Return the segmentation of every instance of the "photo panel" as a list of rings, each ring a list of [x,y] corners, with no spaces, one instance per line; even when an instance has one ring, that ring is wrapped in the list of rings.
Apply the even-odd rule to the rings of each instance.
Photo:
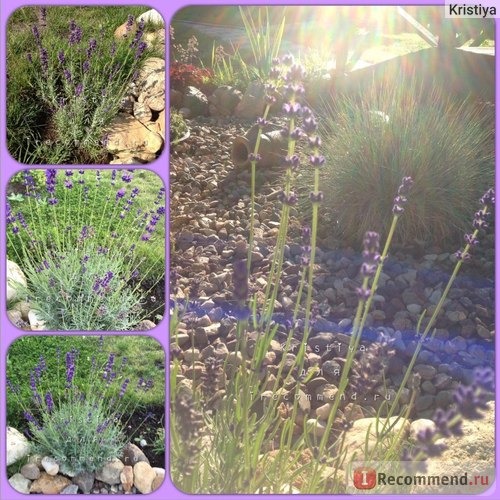
[[[22,494],[147,494],[159,490],[165,475],[165,355],[162,345],[154,338],[147,336],[114,335],[100,336],[24,335],[10,345],[7,355],[7,464],[10,488]]]
[[[474,494],[494,491],[495,471],[495,20],[450,16],[443,6],[195,5],[181,7],[171,20],[169,53],[170,133],[170,219],[171,383],[170,472],[173,485],[186,494]]]

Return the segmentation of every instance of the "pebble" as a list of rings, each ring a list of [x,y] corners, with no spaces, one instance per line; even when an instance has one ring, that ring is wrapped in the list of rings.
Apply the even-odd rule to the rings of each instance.
[[[55,460],[51,457],[46,456],[42,458],[41,464],[44,470],[51,476],[56,476],[59,471],[59,466]]]

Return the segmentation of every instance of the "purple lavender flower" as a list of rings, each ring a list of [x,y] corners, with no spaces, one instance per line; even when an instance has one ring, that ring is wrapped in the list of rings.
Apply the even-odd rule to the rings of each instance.
[[[464,237],[465,240],[468,245],[474,246],[478,244],[479,242],[477,238],[472,234],[465,234]]]
[[[309,157],[311,165],[315,168],[318,168],[324,165],[325,161],[325,157],[323,155],[315,154]]]
[[[72,351],[66,353],[66,388],[71,388],[75,372],[75,353],[76,352]]]
[[[98,434],[102,434],[107,428],[111,422],[111,421],[112,420],[108,419],[106,420],[96,428],[96,433]]]
[[[315,149],[319,149],[321,146],[322,142],[320,137],[318,136],[308,137],[309,146],[310,148]]]
[[[72,189],[73,187],[73,182],[70,180],[66,180],[65,179],[64,184],[67,189]]]
[[[260,154],[258,154],[250,153],[248,156],[248,160],[251,162],[259,162],[262,158]]]
[[[130,49],[136,47],[139,43],[143,35],[145,22],[142,18],[140,22],[134,38],[130,45]]]
[[[52,410],[54,405],[52,396],[50,392],[47,392],[45,396],[45,401],[47,409],[47,410],[50,414]]]
[[[87,58],[90,59],[97,46],[97,41],[93,38],[92,37],[89,41],[89,45],[86,51]]]
[[[47,11],[46,7],[41,7],[40,10],[40,21],[42,25],[46,25],[46,21]]]
[[[112,379],[113,368],[115,355],[113,354],[115,353],[110,353],[108,359],[107,363],[105,367],[103,375],[103,379],[110,383]]]
[[[493,188],[491,188],[487,190],[485,194],[481,197],[480,202],[483,205],[489,206],[493,206],[495,203],[495,193]]]
[[[19,394],[20,390],[19,386],[14,385],[11,380],[7,377],[6,380],[6,384],[8,389],[14,394]]]
[[[128,15],[126,26],[126,30],[128,33],[131,29],[134,23],[134,16],[130,15]]]
[[[285,115],[289,117],[297,117],[300,115],[301,111],[301,107],[300,103],[296,102],[285,102],[283,105],[282,109]]]
[[[119,397],[119,398],[123,398],[124,395],[126,391],[128,385],[130,381],[128,378],[126,378],[123,383],[120,390]]]
[[[55,192],[56,181],[57,171],[56,169],[48,169],[45,171],[46,177],[46,188],[48,193],[53,195]]]
[[[309,117],[304,119],[302,125],[302,127],[305,133],[309,136],[317,130],[317,123],[316,119],[312,116]]]
[[[296,204],[298,200],[298,196],[293,192],[289,192],[291,193],[287,194],[283,191],[280,191],[277,196],[279,201],[284,204],[290,206],[292,206]]]
[[[135,59],[139,59],[143,54],[147,47],[147,43],[143,41],[141,41],[138,45],[135,55]]]
[[[289,136],[292,140],[296,140],[294,141],[300,140],[303,135],[303,132],[301,128],[299,127],[295,127],[290,133],[289,131]]]
[[[65,62],[65,55],[63,50],[60,50],[58,53],[58,59],[61,64],[64,64]]]
[[[32,32],[34,36],[35,40],[36,43],[39,48],[41,48],[41,39],[37,24],[32,27]]]
[[[285,76],[285,80],[289,83],[301,83],[304,79],[306,75],[305,71],[302,65],[298,64],[294,63],[296,64],[292,64]]]
[[[317,193],[313,192],[310,193],[309,196],[311,203],[320,203],[323,201],[324,197],[324,196],[323,192],[319,191]]]
[[[46,49],[42,47],[40,49],[40,58],[42,70],[44,74],[48,72],[48,53]]]
[[[42,428],[37,419],[30,413],[26,411],[24,413],[24,417],[28,422],[33,424],[39,430],[43,429]]]
[[[70,45],[74,45],[79,44],[82,38],[82,31],[80,27],[76,25],[76,21],[72,20],[70,22],[70,30],[69,41]]]
[[[83,71],[83,73],[88,73],[88,72],[90,68],[90,64],[89,60],[85,60],[82,67]]]
[[[462,250],[457,250],[454,255],[457,260],[465,262],[471,260],[472,257],[470,253],[461,251]]]
[[[83,90],[83,85],[82,83],[78,83],[75,89],[75,96],[78,97],[82,94]]]
[[[65,78],[67,82],[71,82],[72,81],[72,77],[71,73],[68,69],[64,69],[63,72]]]
[[[398,195],[394,198],[394,202],[392,211],[394,215],[401,215],[404,211],[404,206],[407,202],[406,193],[407,195],[410,189],[413,184],[413,179],[410,177],[403,177],[402,182],[398,189]]]
[[[130,173],[124,173],[121,178],[124,182],[129,183],[132,181],[133,177],[134,176]]]
[[[126,189],[124,188],[120,188],[117,192],[115,197],[115,201],[118,202],[118,200],[119,200],[124,197],[126,193]]]
[[[144,233],[141,237],[141,240],[146,242],[149,241],[150,241],[151,236],[152,235],[148,233]]]

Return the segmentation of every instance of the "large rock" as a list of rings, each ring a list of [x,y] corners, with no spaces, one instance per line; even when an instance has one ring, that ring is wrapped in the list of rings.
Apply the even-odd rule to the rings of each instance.
[[[66,494],[70,495],[74,495],[78,493],[78,486],[75,484],[70,484],[62,490],[60,494],[64,495]]]
[[[119,156],[129,156],[138,157],[142,154],[152,155],[158,152],[162,148],[163,140],[160,135],[152,131],[135,118],[127,114],[119,113],[113,120],[108,129],[108,139],[106,147],[109,152]]]
[[[46,473],[47,472],[42,472],[40,478],[34,481],[31,485],[30,489],[30,493],[34,493],[51,494],[51,495],[58,494],[68,486],[72,483],[68,478],[60,475],[52,476]]]
[[[146,125],[150,121],[152,117],[152,112],[148,105],[143,102],[135,102],[133,107],[133,111],[134,117],[142,123]]]
[[[133,469],[134,477],[134,484],[138,491],[139,491],[143,494],[147,494],[152,492],[152,486],[157,474],[149,464],[145,462],[139,462],[134,465]]]
[[[115,39],[120,40],[126,39],[135,36],[135,35],[137,28],[137,23],[134,21],[129,29],[127,29],[127,24],[129,23],[126,21],[115,30],[114,35]]]
[[[136,84],[138,89],[143,90],[146,80],[149,76],[153,74],[157,76],[161,75],[161,74],[165,75],[165,60],[161,58],[156,57],[152,57],[145,60],[139,72],[136,80]]]
[[[241,100],[235,109],[235,116],[242,118],[253,119],[262,116],[265,106],[265,96],[266,94],[264,84],[258,81],[250,83]]]
[[[390,419],[380,418],[364,418],[354,421],[352,428],[346,432],[344,445],[344,449],[348,450],[348,455],[345,462],[348,463],[353,459],[363,461],[366,449],[370,452],[377,446],[374,458],[375,460],[379,455],[383,456],[385,451],[394,444],[394,440],[398,440],[400,443],[407,438],[410,430],[410,421],[404,418],[396,417],[391,417]]]
[[[123,463],[126,465],[134,466],[137,463],[143,461],[149,465],[149,460],[139,447],[129,442],[123,449],[123,453],[121,458]]]
[[[28,320],[32,331],[39,331],[46,330],[45,321],[41,320],[38,315],[36,311],[32,309],[32,310],[29,311],[28,316]]]
[[[144,13],[139,16],[138,16],[137,20],[139,23],[142,19],[145,23],[151,22],[149,23],[159,24],[163,26],[165,26],[165,24],[164,20],[162,16],[158,11],[154,9],[150,9]]]
[[[219,115],[224,116],[228,116],[232,115],[235,109],[242,99],[242,95],[240,91],[230,86],[221,86],[214,91],[212,95],[207,98],[210,104],[210,114],[217,116]]]
[[[7,260],[7,302],[13,302],[20,299],[19,291],[19,287],[26,287],[27,283],[26,278],[23,272],[17,263]]]
[[[194,117],[202,115],[206,115],[208,110],[208,100],[205,94],[195,87],[191,86],[187,86],[184,92],[183,102],[183,106],[189,110],[189,116]]]
[[[16,429],[12,427],[7,427],[7,466],[8,466],[22,459],[28,455],[30,450],[30,445],[26,437],[22,434]]]
[[[42,458],[42,466],[43,468],[49,475],[54,476],[59,472],[59,466],[57,462],[51,457],[46,456]]]
[[[133,467],[129,465],[125,465],[120,475],[121,484],[122,484],[124,492],[127,493],[131,492],[134,482],[134,478]]]
[[[26,463],[21,469],[21,474],[26,478],[31,480],[35,480],[39,478],[40,476],[40,470],[38,466],[34,463]]]
[[[147,105],[152,111],[162,111],[165,107],[165,79],[164,66],[162,71],[153,71],[149,74],[146,77],[141,83],[141,91],[138,98],[138,102]]]
[[[118,459],[113,459],[105,464],[100,470],[96,472],[96,479],[110,485],[120,484],[121,482],[120,475],[124,467],[124,465],[122,461]]]
[[[8,480],[9,484],[17,491],[23,494],[29,494],[30,491],[31,481],[20,473],[16,473]]]
[[[82,472],[78,474],[73,478],[73,483],[77,485],[81,490],[84,494],[88,494],[91,492],[94,482],[95,477],[93,473],[87,472]]]

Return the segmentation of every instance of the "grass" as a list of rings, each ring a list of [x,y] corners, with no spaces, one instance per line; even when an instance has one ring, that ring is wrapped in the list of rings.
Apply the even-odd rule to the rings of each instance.
[[[99,336],[23,336],[10,345],[7,356],[7,377],[16,384],[21,386],[20,398],[26,402],[31,400],[29,381],[30,373],[38,363],[41,355],[45,358],[51,378],[51,387],[54,399],[64,392],[64,354],[73,348],[78,349],[80,353],[76,377],[80,380],[86,380],[92,375],[91,360],[99,351]],[[125,356],[128,360],[131,379],[135,384],[139,378],[154,380],[154,384],[149,392],[141,393],[139,398],[134,391],[128,392],[125,397],[130,398],[131,406],[164,406],[165,400],[164,382],[165,378],[165,355],[160,344],[149,336],[105,336],[104,341],[104,353],[114,352],[118,360]],[[21,431],[26,427],[23,411],[15,397],[7,390],[7,423]],[[59,348],[61,353],[61,362],[57,364],[57,354]],[[80,388],[86,390],[84,382]],[[61,379],[57,377],[58,369]]]
[[[38,50],[32,31],[32,26],[39,23],[39,9],[34,7],[24,7],[16,10],[9,18],[7,29],[7,65],[8,79],[7,96],[9,105],[7,107],[7,132],[9,153],[17,160],[23,163],[43,163],[48,164],[105,162],[107,155],[94,144],[91,148],[86,146],[82,152],[72,151],[62,138],[68,126],[57,125],[54,112],[42,98],[41,92],[36,83],[37,75],[27,57],[28,52],[33,54],[34,60]],[[69,22],[74,19],[83,30],[85,44],[90,34],[100,41],[112,40],[115,29],[126,21],[129,14],[137,16],[146,11],[147,7],[132,6],[128,7],[47,7],[47,27],[40,27],[43,43],[49,51],[49,57],[53,58],[59,49],[65,48]],[[148,49],[150,55],[163,57],[163,54],[156,45]],[[145,31],[153,30],[158,27],[148,24]],[[104,76],[105,59],[101,57],[102,72]],[[118,52],[117,59],[121,59],[122,55]],[[88,106],[98,106],[97,103]]]
[[[456,102],[443,91],[436,89],[431,93],[426,93],[414,83],[395,83],[384,87],[373,86],[362,96],[349,97],[341,96],[333,102],[325,100],[319,112],[322,119],[322,134],[327,160],[321,176],[325,199],[325,213],[329,231],[337,231],[350,245],[359,240],[368,229],[387,234],[393,193],[403,175],[410,175],[415,181],[412,195],[414,200],[401,223],[397,238],[407,243],[416,238],[453,245],[459,244],[470,217],[470,207],[493,181],[494,175],[493,117],[490,108],[471,102]],[[307,192],[312,176],[306,171],[297,181],[303,190]],[[387,124],[383,115],[387,115]]]

